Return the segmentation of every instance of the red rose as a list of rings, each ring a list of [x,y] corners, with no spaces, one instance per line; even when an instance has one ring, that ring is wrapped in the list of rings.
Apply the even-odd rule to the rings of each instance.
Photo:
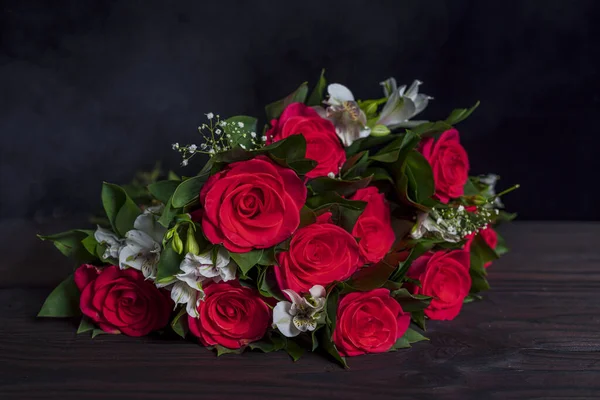
[[[456,198],[464,195],[464,186],[468,178],[469,162],[467,154],[465,150],[461,145],[459,139],[459,132],[455,129],[450,129],[442,134],[436,142],[433,138],[427,138],[422,141],[421,146],[421,152],[430,164],[432,169],[435,183],[435,194],[441,202],[446,203],[452,198]]]
[[[452,320],[457,316],[461,309],[464,299],[468,294],[471,287],[471,278],[469,273],[470,263],[469,252],[456,250],[447,252],[440,251],[433,253],[428,253],[416,259],[412,264],[408,272],[409,277],[419,280],[422,287],[414,286],[411,291],[416,294],[421,294],[433,297],[431,303],[424,313],[433,320]]]
[[[263,337],[271,321],[271,310],[260,297],[257,291],[247,287],[243,287],[237,282],[212,283],[205,287],[205,300],[201,301],[198,307],[199,318],[188,316],[188,320],[190,331],[194,336],[198,337],[202,344],[206,346],[220,345],[232,349],[237,349]]]
[[[307,190],[303,183],[293,170],[281,167],[265,156],[259,156],[251,160],[232,163],[220,172],[210,177],[201,190],[200,201],[204,209],[201,217],[203,230],[209,241],[214,244],[223,243],[224,247],[233,252],[247,252],[255,248],[269,248],[287,239],[297,228],[300,222],[300,210],[305,202]]]
[[[287,252],[282,252],[277,255],[278,264],[275,268],[277,281],[281,289],[291,289],[299,293],[308,292],[311,287],[315,285],[325,286],[335,281],[342,281],[350,277],[362,264],[357,243],[354,237],[340,227],[326,222],[323,216],[318,222],[299,229],[293,236]]]
[[[368,187],[363,189],[359,189],[350,199],[354,200],[367,201],[367,206],[355,224],[352,234],[359,239],[359,247],[361,255],[368,263],[378,263],[388,253],[395,240],[395,235],[391,225],[390,209],[384,195],[380,193],[376,187]]]
[[[317,166],[305,175],[310,178],[328,175],[330,173],[338,174],[339,170],[346,160],[345,150],[337,136],[334,125],[329,121],[319,116],[316,111],[302,103],[291,103],[283,112],[279,119],[271,121],[272,128],[266,134],[268,143],[275,142],[296,134],[302,134],[306,141],[306,158],[317,161]]]
[[[169,293],[156,287],[151,281],[146,280],[141,272],[132,268],[121,270],[115,266],[106,267],[101,270],[91,265],[82,265],[75,271],[74,280],[81,292],[80,307],[84,315],[90,318],[103,331],[113,333],[122,333],[129,336],[143,336],[153,331],[163,328],[168,324],[173,306]]]
[[[496,249],[498,242],[498,238],[497,234],[494,229],[488,226],[487,228],[479,230],[478,235],[481,236],[488,246],[492,249]],[[475,237],[475,234],[471,234],[466,237],[467,240],[465,244],[465,250],[470,253],[471,244]],[[487,268],[493,263],[491,261],[483,265]]]
[[[388,351],[400,337],[404,335],[409,326],[410,320],[410,314],[404,312],[398,302],[391,297],[388,289],[381,288],[366,292],[356,292],[346,295],[340,300],[337,312],[336,325],[332,338],[341,356],[354,356],[369,353],[379,353]]]

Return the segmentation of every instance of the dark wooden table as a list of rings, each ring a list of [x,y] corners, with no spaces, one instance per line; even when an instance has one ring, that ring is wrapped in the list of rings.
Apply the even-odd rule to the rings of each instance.
[[[33,241],[6,243],[15,227],[5,226],[1,229],[4,261],[0,270],[3,277],[0,294],[0,399],[23,398],[102,399],[109,398],[182,399],[243,398],[314,399],[329,398],[362,399],[390,398],[445,399],[549,399],[600,398],[600,223],[517,223],[501,229],[514,251],[490,267],[490,278],[493,288],[482,301],[466,305],[461,315],[454,322],[430,322],[428,334],[432,341],[415,344],[414,348],[394,353],[350,358],[351,370],[347,371],[319,355],[308,354],[295,364],[283,353],[216,356],[191,342],[117,336],[100,336],[93,340],[86,335],[76,335],[73,322],[66,320],[37,320],[35,315],[51,287],[67,274],[71,266],[47,245]],[[20,231],[35,231],[38,227],[19,226]]]

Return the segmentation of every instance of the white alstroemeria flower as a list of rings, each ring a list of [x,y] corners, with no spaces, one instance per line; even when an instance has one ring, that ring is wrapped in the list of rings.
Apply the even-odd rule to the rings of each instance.
[[[216,255],[216,261],[214,264],[212,251],[203,254],[197,255],[190,253],[186,255],[180,266],[181,273],[176,275],[177,279],[186,283],[192,288],[197,289],[201,289],[201,283],[206,280],[211,280],[215,282],[228,281],[235,279],[236,268],[235,264],[231,263],[229,253],[221,246]]]
[[[365,113],[359,107],[351,91],[346,87],[340,84],[335,83],[328,85],[328,91],[329,97],[324,103],[330,106],[325,110],[321,107],[315,107],[315,109],[322,117],[332,121],[336,129],[336,133],[345,147],[350,146],[355,140],[369,136],[371,130],[366,126],[367,120]]]
[[[500,177],[495,174],[489,174],[484,176],[479,177],[479,181],[484,184],[488,186],[487,191],[483,194],[487,197],[494,197],[496,194],[495,186]],[[493,205],[499,208],[504,208],[504,205],[499,197],[496,197],[494,200]]]
[[[447,242],[456,243],[460,241],[462,237],[456,228],[444,220],[438,218],[437,221],[432,218],[430,214],[426,213],[420,213],[417,218],[417,222],[411,230],[411,237],[414,239],[419,239],[429,234],[442,239]]]
[[[314,331],[324,314],[322,312],[325,306],[326,298],[326,292],[324,287],[320,285],[315,285],[309,290],[310,296],[306,297],[301,296],[292,290],[282,290],[292,302],[284,301],[279,301],[273,310],[273,326],[278,328],[281,333],[287,337],[294,337],[298,335],[302,332],[310,331]]]
[[[169,286],[171,293],[171,298],[175,304],[186,304],[186,310],[187,314],[195,318],[199,317],[197,309],[201,301],[204,300],[205,294],[202,288],[192,288],[185,282],[179,281]]]
[[[95,240],[100,244],[107,246],[105,251],[103,255],[103,259],[112,258],[118,259],[120,251],[124,245],[124,240],[118,238],[116,234],[109,230],[101,227],[97,225],[97,230],[95,231],[94,236]]]
[[[125,234],[125,244],[119,254],[119,265],[121,269],[129,267],[142,271],[143,275],[147,278],[155,279],[156,274],[156,270],[162,248],[161,243],[167,229],[158,223],[156,214],[160,208],[150,207],[138,216],[134,223],[134,228]]]
[[[419,86],[423,83],[416,79],[407,90],[406,84],[398,88],[395,78],[390,78],[380,84],[383,86],[385,95],[388,99],[381,113],[377,124],[384,125],[391,129],[403,127],[410,128],[428,121],[408,121],[413,117],[423,111],[427,106],[429,101],[433,98],[424,94],[418,94]]]

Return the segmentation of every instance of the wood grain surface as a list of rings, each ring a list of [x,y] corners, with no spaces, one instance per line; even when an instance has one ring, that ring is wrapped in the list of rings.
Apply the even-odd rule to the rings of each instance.
[[[2,271],[11,278],[2,282],[0,292],[0,399],[104,399],[108,398],[181,399],[275,398],[282,399],[551,399],[600,398],[600,223],[517,223],[501,229],[513,251],[490,267],[491,290],[482,301],[466,305],[458,318],[448,322],[429,322],[429,342],[416,343],[412,349],[387,354],[356,357],[349,360],[351,371],[344,370],[319,354],[308,354],[294,364],[285,353],[229,355],[219,357],[189,341],[171,341],[156,337],[137,339],[120,336],[100,336],[92,340],[87,334],[75,335],[76,322],[68,320],[35,319],[35,315],[52,285],[60,281],[69,267],[67,260],[50,265],[44,261],[50,245],[46,243],[32,244],[29,254],[9,257],[13,265],[2,265]],[[26,285],[28,275],[33,285]]]

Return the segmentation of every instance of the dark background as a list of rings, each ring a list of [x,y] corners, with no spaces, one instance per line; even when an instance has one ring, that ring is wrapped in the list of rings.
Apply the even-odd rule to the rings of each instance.
[[[195,129],[204,119],[203,113],[211,111],[224,115],[249,114],[263,117],[262,106],[289,93],[305,79],[313,84],[324,66],[329,81],[347,84],[359,98],[380,96],[379,81],[391,76],[408,85],[415,77],[425,82],[422,91],[436,98],[421,117],[433,120],[444,118],[452,108],[472,106],[479,99],[483,104],[470,119],[458,126],[471,160],[473,174],[495,172],[502,176],[501,188],[519,182],[523,188],[505,199],[505,203],[523,219],[600,220],[600,208],[597,204],[600,139],[598,135],[600,2],[592,0],[538,1],[348,1],[25,1],[0,1],[0,133],[2,140],[0,155],[0,219],[40,221],[86,214],[100,205],[99,194],[102,180],[126,184],[137,169],[150,169],[156,161],[189,175],[202,166],[198,162],[183,170],[178,167],[179,156],[170,149],[171,143],[200,142]]]

